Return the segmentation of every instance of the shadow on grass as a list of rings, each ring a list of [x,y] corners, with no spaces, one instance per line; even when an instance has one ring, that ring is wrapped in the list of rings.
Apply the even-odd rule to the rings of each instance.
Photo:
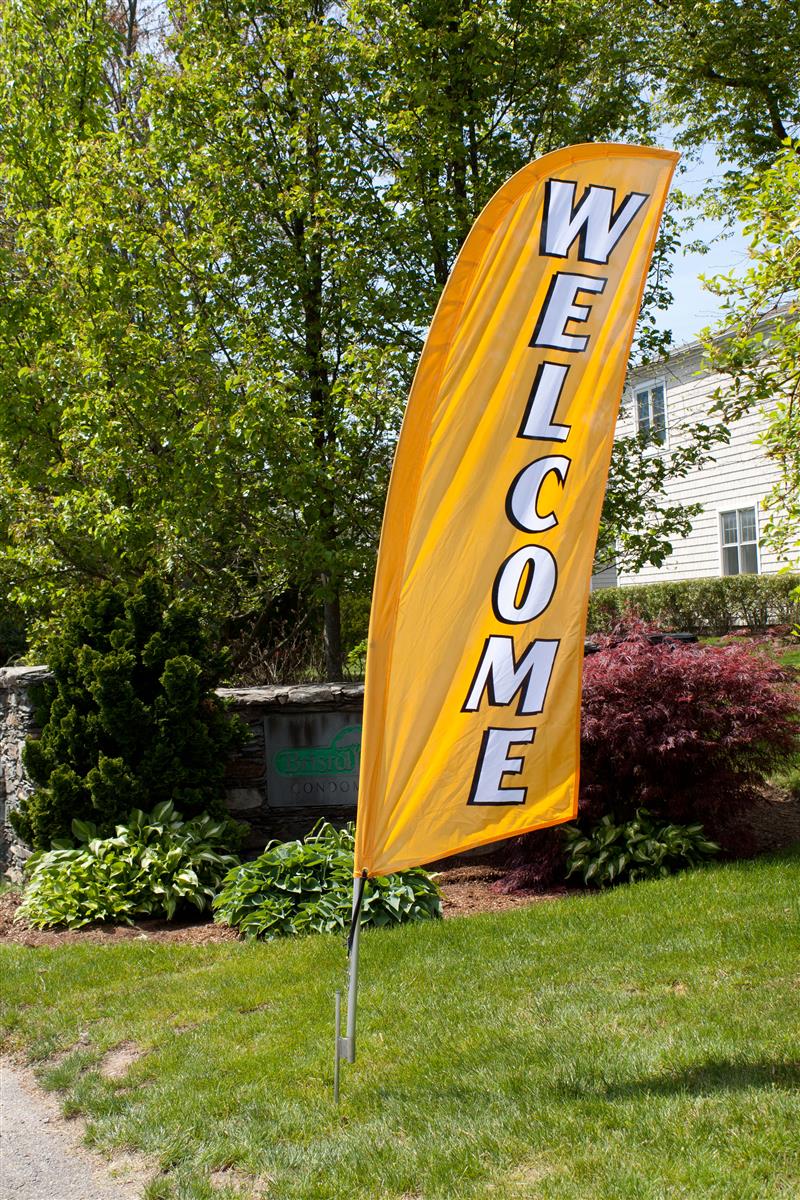
[[[657,1096],[700,1096],[721,1092],[740,1091],[755,1088],[800,1088],[800,1062],[772,1062],[766,1061],[751,1063],[712,1060],[701,1065],[672,1073],[607,1086],[597,1089],[603,1099],[636,1099],[646,1095]]]

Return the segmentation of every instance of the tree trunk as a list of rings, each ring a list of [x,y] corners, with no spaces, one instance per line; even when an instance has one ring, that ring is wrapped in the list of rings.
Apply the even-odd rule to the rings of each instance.
[[[341,635],[341,620],[339,596],[336,594],[324,602],[324,634],[325,676],[327,681],[334,682],[343,680],[343,669]]]

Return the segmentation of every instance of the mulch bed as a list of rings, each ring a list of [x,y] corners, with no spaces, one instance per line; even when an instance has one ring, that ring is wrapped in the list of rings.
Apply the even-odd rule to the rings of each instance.
[[[215,924],[206,917],[179,922],[144,920],[129,926],[98,925],[79,930],[35,930],[23,922],[14,922],[14,915],[20,901],[19,893],[8,892],[0,896],[0,943],[12,943],[32,948],[91,943],[116,943],[135,939],[161,942],[201,944],[238,940],[238,934],[228,927]],[[466,863],[457,860],[452,864],[442,864],[437,870],[439,884],[444,894],[443,910],[445,918],[506,910],[564,894],[565,888],[546,894],[524,892],[505,895],[494,890],[494,885],[503,878],[504,872],[498,866]]]
[[[749,809],[741,821],[745,831],[750,835],[753,853],[765,853],[786,848],[800,841],[800,798],[792,795],[770,784],[765,784],[761,790],[762,794],[760,802]]]
[[[177,943],[207,944],[211,942],[238,941],[238,934],[228,927],[213,924],[208,918],[200,916],[197,920],[169,922],[162,920],[144,920],[131,925],[96,925],[77,930],[34,930],[25,921],[15,922],[14,915],[20,901],[19,893],[8,892],[0,896],[0,944],[12,943],[33,948],[92,943],[117,943],[136,939]]]
[[[174,943],[203,944],[239,940],[236,932],[228,927],[215,924],[206,917],[183,921],[143,920],[131,926],[98,925],[79,930],[35,930],[13,918],[21,898],[16,892],[0,894],[0,944],[11,943],[34,948],[84,943],[113,943],[135,939]],[[562,887],[543,893],[525,892],[505,893],[497,890],[507,871],[490,855],[485,859],[451,859],[434,866],[443,895],[443,910],[445,919],[486,912],[499,912],[537,902],[557,899],[576,891]],[[766,786],[760,804],[749,811],[746,824],[752,853],[762,853],[779,849],[800,841],[800,798],[793,797],[774,787]]]

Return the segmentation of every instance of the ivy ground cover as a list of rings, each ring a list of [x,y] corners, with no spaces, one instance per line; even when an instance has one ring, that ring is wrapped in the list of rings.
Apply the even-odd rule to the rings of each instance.
[[[663,1200],[663,1196],[751,1200],[800,1195],[800,1032],[798,1028],[800,848],[774,859],[705,868],[672,878],[495,914],[364,933],[358,1063],[344,1068],[342,1105],[337,1112],[331,1101],[332,991],[343,981],[344,949],[341,938],[323,935],[287,942],[195,946],[134,941],[41,949],[7,946],[0,953],[5,1047],[34,1061],[44,1085],[61,1090],[66,1111],[87,1116],[92,1143],[106,1151],[132,1147],[150,1155],[153,1173],[147,1200],[201,1200],[266,1197],[272,1200],[515,1200]],[[125,1043],[141,1053],[123,1078],[105,1079],[99,1069],[106,1052]]]

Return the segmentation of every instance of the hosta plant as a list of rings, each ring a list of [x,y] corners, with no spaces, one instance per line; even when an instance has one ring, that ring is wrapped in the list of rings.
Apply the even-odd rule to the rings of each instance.
[[[343,931],[349,926],[352,900],[354,838],[352,826],[338,829],[323,820],[301,841],[271,842],[259,858],[231,869],[213,903],[217,921],[237,928],[247,940],[258,937],[268,939],[301,933]],[[362,927],[382,926],[441,916],[441,895],[433,877],[423,869],[414,869],[367,881],[362,904]]]
[[[680,825],[656,820],[644,810],[639,810],[633,819],[618,823],[608,814],[587,833],[576,826],[563,827],[567,856],[567,877],[578,875],[585,885],[603,887],[618,883],[663,877],[682,869],[697,866],[714,856],[720,847],[704,835],[702,824]]]
[[[228,850],[240,840],[239,827],[233,821],[204,814],[185,822],[171,802],[162,802],[148,814],[134,809],[126,825],[118,825],[114,836],[101,838],[92,824],[75,819],[72,824],[77,847],[66,840],[54,842],[52,850],[35,853],[27,863],[28,878],[18,916],[40,928],[59,926],[78,928],[96,922],[131,923],[140,917],[173,917],[180,907],[189,906],[201,911],[207,908],[221,881],[239,859]]]

